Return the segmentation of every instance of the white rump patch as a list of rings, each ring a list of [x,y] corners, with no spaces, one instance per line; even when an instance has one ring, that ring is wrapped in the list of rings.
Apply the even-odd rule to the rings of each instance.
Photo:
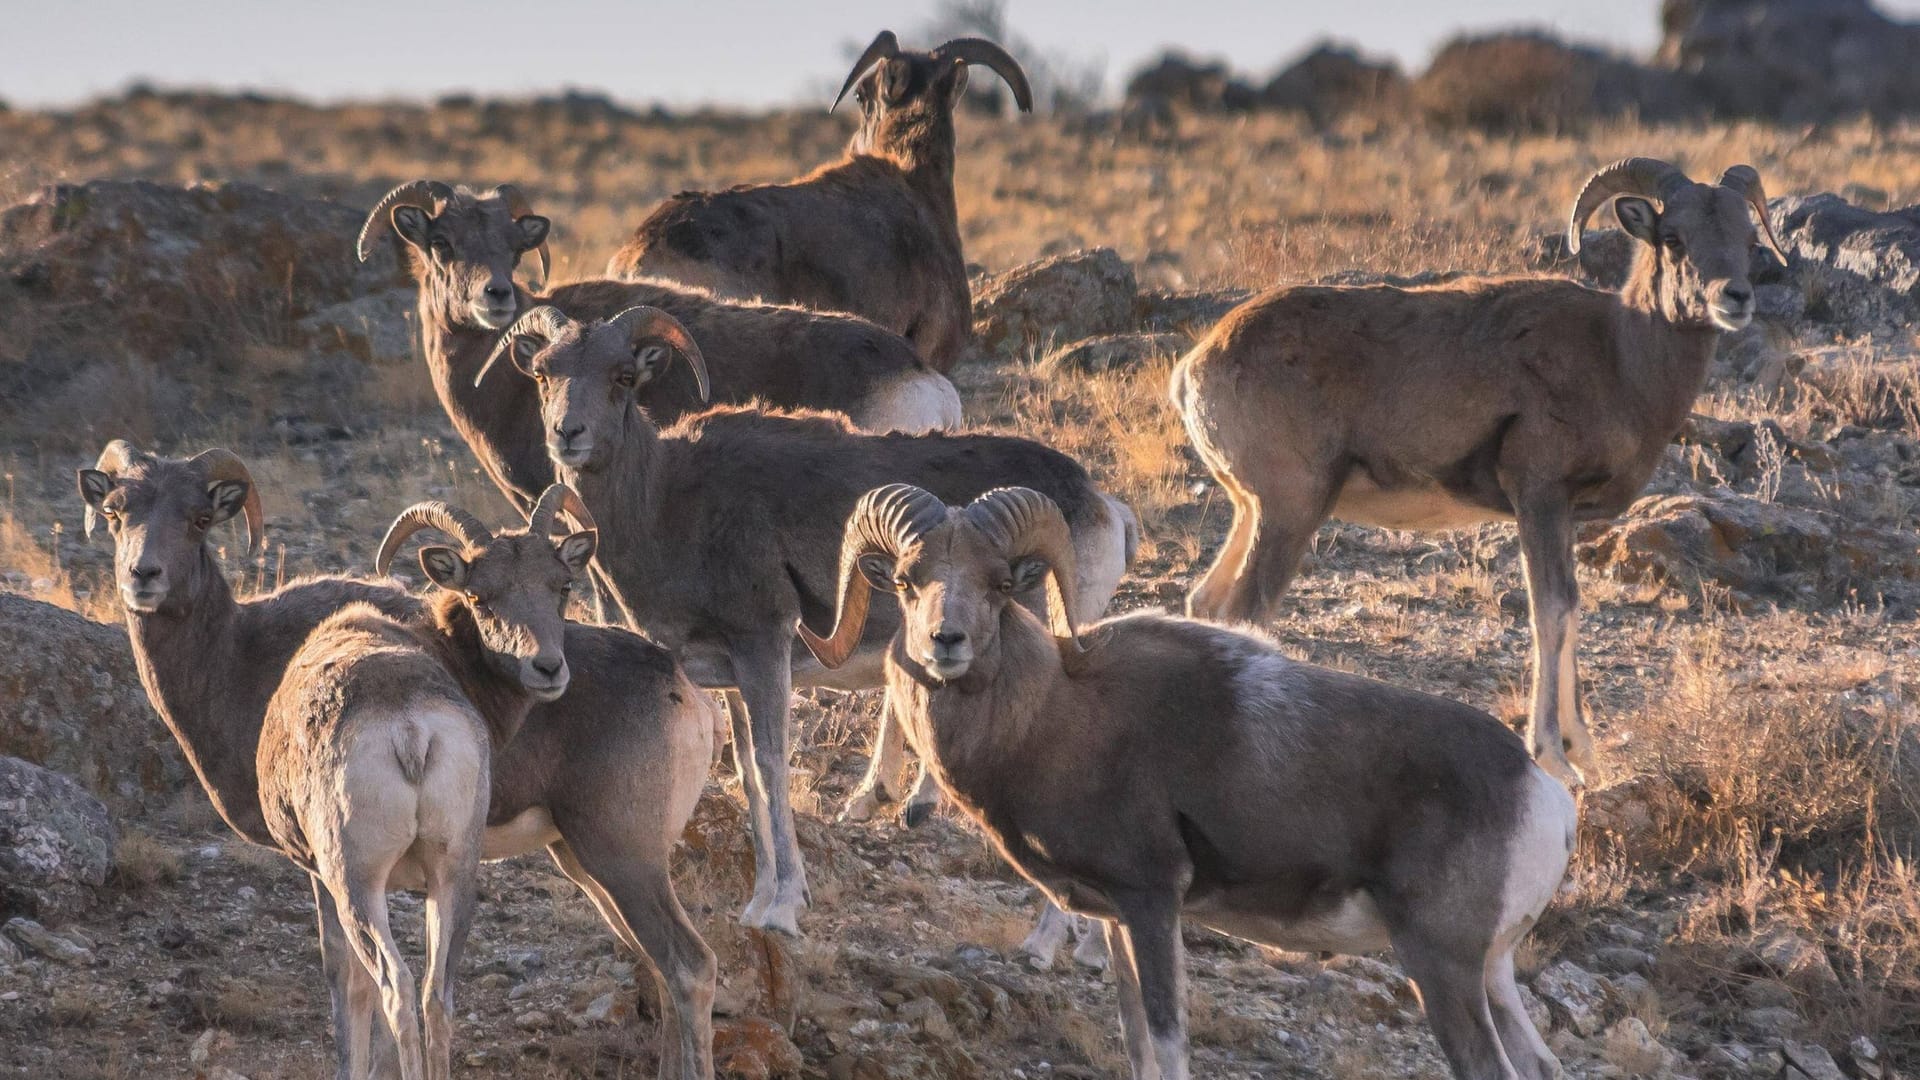
[[[864,430],[874,433],[899,432],[909,434],[954,430],[960,427],[963,421],[962,405],[957,391],[945,376],[928,370],[908,374],[872,392],[854,416],[855,423]]]
[[[1510,947],[1530,928],[1561,886],[1576,841],[1577,809],[1573,798],[1560,783],[1539,767],[1531,767],[1523,783],[1523,805],[1515,834],[1508,844],[1508,863],[1496,940]]]

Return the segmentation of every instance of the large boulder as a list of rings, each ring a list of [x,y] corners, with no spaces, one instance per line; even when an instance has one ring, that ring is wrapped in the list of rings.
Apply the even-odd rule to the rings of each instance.
[[[1196,61],[1178,53],[1168,52],[1150,65],[1135,72],[1125,86],[1125,101],[1130,106],[1142,103],[1159,103],[1198,112],[1246,111],[1257,103],[1258,93],[1249,85],[1231,73],[1223,63]]]
[[[980,290],[974,302],[975,331],[981,345],[990,353],[1008,357],[1030,348],[1132,330],[1138,285],[1132,267],[1110,248],[1097,248],[1055,256],[1018,267],[990,280]]]
[[[243,183],[160,184],[144,181],[98,180],[80,184],[52,184],[0,212],[0,325],[8,326],[0,357],[11,370],[4,390],[18,409],[69,401],[102,368],[131,364],[174,381],[185,405],[209,410],[223,388],[220,379],[277,350],[308,350],[335,358],[405,360],[411,348],[404,330],[411,305],[400,289],[408,283],[393,244],[381,244],[369,264],[360,264],[351,251],[365,211],[323,200],[293,196]],[[401,333],[363,334],[368,322],[398,325]],[[343,304],[351,308],[331,318],[314,318]]]
[[[1800,124],[1865,113],[1880,118],[1920,114],[1920,25],[1897,22],[1875,9],[1867,0],[1664,0],[1662,11],[1663,36],[1656,62],[1688,76],[1711,109],[1723,116],[1752,116]]]
[[[96,623],[61,608],[0,591],[0,752],[74,777],[95,794],[122,805],[158,805],[192,780],[176,744],[149,707],[123,628]]]
[[[1539,33],[1516,32],[1455,39],[1444,46],[1412,87],[1413,106],[1430,122],[1445,127],[1466,127],[1496,131],[1549,131],[1580,127],[1592,121],[1631,113],[1645,120],[1681,118],[1691,110],[1691,94],[1683,79],[1671,72],[1648,68],[1590,47],[1572,45]]]
[[[0,920],[22,915],[39,918],[79,911],[91,906],[95,890],[107,883],[117,835],[105,806],[71,778],[13,757],[0,756]]]
[[[1849,335],[1908,331],[1920,316],[1920,205],[1882,213],[1851,204],[1832,192],[1808,196],[1775,198],[1769,202],[1769,218],[1803,291],[1807,293],[1809,319],[1828,324]]]
[[[1324,42],[1276,74],[1260,92],[1259,102],[1263,107],[1303,112],[1315,126],[1324,126],[1346,113],[1396,110],[1404,104],[1409,85],[1407,78],[1392,62],[1365,59],[1354,49]]]

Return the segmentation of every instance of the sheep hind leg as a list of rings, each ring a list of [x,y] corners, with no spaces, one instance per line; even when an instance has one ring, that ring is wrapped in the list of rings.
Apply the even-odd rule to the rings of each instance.
[[[1504,1050],[1520,1080],[1553,1080],[1558,1071],[1558,1062],[1547,1046],[1527,1013],[1515,980],[1513,948],[1509,945],[1487,958],[1485,983],[1494,1023]]]
[[[319,932],[322,967],[329,983],[333,1030],[336,1043],[336,1080],[356,1080],[378,1074],[378,1063],[372,1058],[374,987],[370,974],[350,947],[332,895],[317,876],[312,881]]]
[[[1515,499],[1523,562],[1528,582],[1533,644],[1529,743],[1537,763],[1570,788],[1578,788],[1595,767],[1591,741],[1581,709],[1575,656],[1579,599],[1573,556],[1573,521],[1563,493],[1549,493]]]
[[[358,880],[337,880],[329,882],[347,941],[356,959],[372,977],[385,1023],[395,1042],[401,1080],[425,1080],[420,1010],[415,981],[390,930],[383,872],[376,883],[361,876]]]
[[[1482,954],[1466,955],[1464,950],[1447,946],[1414,932],[1395,933],[1393,940],[1395,955],[1417,988],[1433,1032],[1456,1080],[1517,1080],[1517,1074],[1506,1053],[1496,1028],[1486,985],[1486,957]]]
[[[1229,621],[1265,622],[1271,619],[1312,543],[1316,531],[1327,515],[1328,501],[1326,485],[1310,480],[1303,472],[1295,477],[1299,483],[1291,488],[1276,486],[1267,494],[1257,496],[1258,514],[1238,576],[1232,580],[1216,617]]]
[[[484,812],[475,815],[473,836],[456,839],[440,857],[426,860],[427,894],[425,913],[427,960],[422,990],[425,1067],[431,1080],[446,1080],[450,1077],[454,1010],[453,983],[470,930],[475,909],[480,830],[484,827]]]
[[[1216,478],[1231,500],[1233,517],[1228,533],[1213,561],[1191,590],[1186,602],[1187,615],[1198,618],[1218,618],[1233,583],[1243,574],[1246,555],[1259,522],[1259,505],[1225,472],[1216,472]]]
[[[798,916],[810,903],[805,868],[799,848],[789,789],[789,713],[791,693],[790,620],[781,621],[782,633],[738,642],[729,648],[740,683],[739,698],[746,716],[734,715],[736,753],[747,792],[756,858],[755,894],[739,919],[745,926],[800,936]]]
[[[862,822],[872,819],[882,805],[898,801],[901,793],[893,789],[905,761],[905,736],[896,719],[889,691],[884,691],[880,719],[866,773],[849,798],[839,817],[842,822]]]

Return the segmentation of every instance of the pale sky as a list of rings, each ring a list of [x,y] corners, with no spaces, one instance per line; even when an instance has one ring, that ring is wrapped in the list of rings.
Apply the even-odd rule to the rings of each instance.
[[[0,48],[0,98],[17,106],[71,104],[144,78],[159,85],[257,89],[318,100],[428,98],[459,90],[508,97],[578,86],[630,103],[772,105],[810,101],[842,77],[843,48],[891,27],[911,46],[934,12],[934,0],[841,0],[835,4],[751,3],[740,0],[488,0],[384,2],[377,0],[6,0]],[[1006,0],[1009,26],[1042,50],[1105,61],[1109,88],[1166,45],[1230,60],[1234,67],[1262,78],[1319,38],[1344,39],[1418,70],[1437,45],[1459,31],[1525,26],[1550,29],[1572,39],[1643,54],[1657,42],[1657,0],[1337,0],[1308,3],[1297,0]],[[1883,0],[1884,8],[1920,18],[1920,0]]]

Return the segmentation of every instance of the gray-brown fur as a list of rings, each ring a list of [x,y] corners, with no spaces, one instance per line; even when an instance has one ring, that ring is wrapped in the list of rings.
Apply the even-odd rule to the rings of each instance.
[[[435,389],[447,413],[498,487],[523,509],[551,480],[531,386],[495,373],[476,388],[474,381],[508,325],[536,304],[550,304],[579,319],[600,319],[643,304],[666,310],[694,331],[709,355],[713,401],[837,410],[875,431],[901,426],[923,431],[931,418],[948,427],[959,422],[959,400],[949,384],[920,361],[909,342],[863,319],[788,306],[718,299],[698,288],[658,281],[581,281],[536,294],[513,280],[521,258],[545,242],[550,223],[498,190],[483,194],[421,180],[392,192],[368,219],[358,246],[363,259],[377,238],[392,231],[419,287],[419,314],[424,350]],[[668,372],[649,389],[645,405],[663,424],[704,406],[690,376]],[[911,385],[945,401],[945,412],[935,417],[906,415],[893,406],[897,386]]]
[[[742,917],[748,924],[795,932],[806,888],[786,794],[788,706],[793,683],[856,689],[878,684],[878,653],[892,616],[880,612],[862,663],[834,676],[805,661],[793,664],[793,626],[798,617],[825,618],[832,609],[837,569],[832,559],[842,522],[862,492],[877,484],[908,479],[955,499],[969,498],[1012,477],[1048,492],[1063,506],[1087,570],[1069,594],[1089,618],[1103,610],[1132,553],[1136,530],[1130,511],[1098,490],[1082,467],[1060,453],[1028,440],[988,435],[871,435],[854,432],[840,416],[717,408],[661,432],[637,404],[629,352],[589,328],[513,354],[521,374],[537,377],[546,428],[558,434],[549,444],[559,474],[579,492],[602,529],[596,564],[631,621],[680,654],[703,685],[738,687],[733,712],[735,747],[754,812],[758,872],[755,895]]]
[[[567,623],[564,654],[575,675],[558,701],[534,705],[511,742],[493,748],[485,856],[504,857],[544,845],[560,867],[591,898],[619,939],[650,958],[664,982],[663,1077],[710,1077],[710,1005],[715,972],[713,959],[675,899],[666,866],[672,846],[692,811],[712,753],[712,707],[665,650],[627,631]],[[204,464],[155,458],[116,442],[101,461],[105,495],[81,487],[92,517],[112,508],[118,585],[152,584],[163,591],[156,602],[126,611],[134,653],[150,698],[193,764],[212,801],[235,832],[256,843],[277,847],[261,809],[256,762],[265,712],[295,653],[318,626],[343,609],[358,607],[350,628],[382,615],[385,628],[457,619],[462,606],[444,597],[429,605],[390,584],[333,576],[295,582],[272,593],[238,602],[214,561],[200,517],[214,513]],[[338,937],[322,956],[330,979],[351,973],[346,942]]]
[[[1717,185],[1695,184],[1661,161],[1630,159],[1595,174],[1575,205],[1574,244],[1587,217],[1610,200],[1630,233],[1643,242],[1630,281],[1618,295],[1557,278],[1468,279],[1423,288],[1283,286],[1253,298],[1223,319],[1174,370],[1171,395],[1201,456],[1234,504],[1234,523],[1215,561],[1188,597],[1189,614],[1227,620],[1269,620],[1319,525],[1329,517],[1392,528],[1447,528],[1516,519],[1528,575],[1535,644],[1531,742],[1542,765],[1571,784],[1594,765],[1571,662],[1577,595],[1572,557],[1574,522],[1620,513],[1642,489],[1701,388],[1720,332],[1745,326],[1754,308],[1748,267],[1757,236],[1749,208],[1765,204],[1757,174],[1737,165]]]
[[[957,219],[954,183],[955,143],[952,108],[966,88],[969,63],[986,63],[1008,80],[1022,111],[1031,111],[1031,95],[1023,72],[999,47],[973,39],[954,40],[930,51],[901,50],[890,30],[881,32],[847,78],[861,108],[861,122],[843,158],[791,182],[678,194],[655,210],[609,262],[608,273],[623,277],[656,276],[703,286],[723,296],[754,297],[858,314],[905,336],[938,372],[951,371],[971,337],[971,297]]]
[[[1002,488],[956,510],[922,490],[898,485],[867,495],[846,524],[840,613],[829,636],[806,635],[826,661],[872,591],[894,594],[906,613],[885,653],[888,688],[914,743],[949,796],[985,829],[1005,858],[1064,907],[1107,920],[1133,1076],[1185,1080],[1187,1063],[1179,919],[1183,916],[1227,933],[1288,950],[1358,952],[1391,945],[1421,991],[1437,1037],[1459,1078],[1547,1080],[1555,1064],[1519,1005],[1511,953],[1556,890],[1574,844],[1575,805],[1497,720],[1457,703],[1286,659],[1268,638],[1203,622],[1141,614],[1081,627],[1055,605],[1044,622],[1003,590],[1076,573],[1058,510],[1036,492]]]

